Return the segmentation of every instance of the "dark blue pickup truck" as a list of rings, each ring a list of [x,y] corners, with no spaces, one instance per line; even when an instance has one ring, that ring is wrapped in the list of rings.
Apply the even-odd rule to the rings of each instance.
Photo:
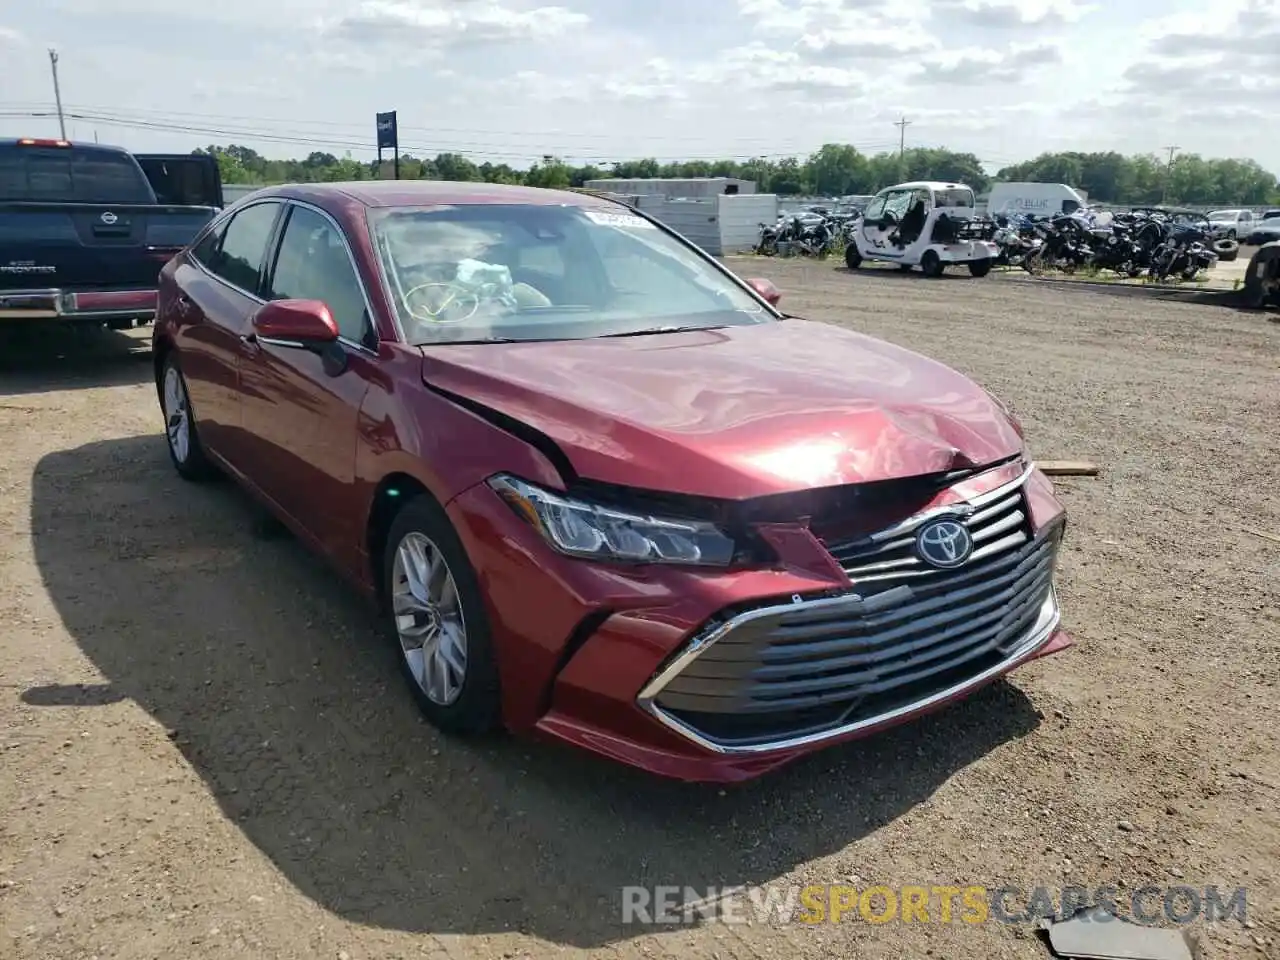
[[[135,155],[116,147],[27,138],[0,140],[0,322],[27,321],[98,324],[122,329],[154,318],[158,273],[165,263],[188,243],[222,206],[222,189],[215,158],[203,155]]]

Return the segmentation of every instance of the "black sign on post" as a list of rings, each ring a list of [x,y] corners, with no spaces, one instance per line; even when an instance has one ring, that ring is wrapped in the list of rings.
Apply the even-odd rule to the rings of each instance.
[[[377,144],[379,171],[381,168],[383,149],[392,149],[394,153],[394,178],[399,180],[398,124],[396,111],[376,113]]]

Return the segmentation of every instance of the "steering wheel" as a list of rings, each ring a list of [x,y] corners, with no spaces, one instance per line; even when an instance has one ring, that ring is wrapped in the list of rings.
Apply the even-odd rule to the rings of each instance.
[[[445,281],[433,281],[420,284],[406,291],[402,298],[407,312],[418,322],[439,324],[464,322],[474,316],[480,307],[480,299],[475,294],[453,283]]]

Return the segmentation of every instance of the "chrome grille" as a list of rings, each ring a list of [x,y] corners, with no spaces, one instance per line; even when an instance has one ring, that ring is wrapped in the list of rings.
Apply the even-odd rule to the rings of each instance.
[[[748,611],[707,629],[647,690],[651,709],[693,737],[716,747],[761,747],[871,722],[987,675],[1046,638],[1059,617],[1051,583],[1063,524],[1033,535],[1019,483],[945,513],[933,512],[831,550],[854,580],[854,594]],[[963,513],[976,547],[964,566],[946,571],[927,566],[915,553],[915,533],[928,519]]]
[[[828,550],[856,585],[872,582],[883,588],[883,581],[895,581],[924,576],[936,576],[945,572],[924,564],[916,552],[915,530],[922,524],[917,519],[865,537],[828,545]],[[1007,487],[995,492],[996,498],[958,506],[950,511],[943,509],[929,518],[952,515],[966,524],[974,542],[974,550],[969,562],[974,563],[1026,544],[1031,536],[1021,484],[1011,490]]]

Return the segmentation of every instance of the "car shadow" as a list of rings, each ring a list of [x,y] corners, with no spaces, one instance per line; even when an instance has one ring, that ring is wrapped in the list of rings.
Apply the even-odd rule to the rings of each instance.
[[[808,758],[763,779],[730,789],[662,781],[561,746],[503,737],[474,742],[446,739],[422,721],[396,670],[396,656],[360,599],[291,536],[263,536],[247,498],[230,484],[190,485],[174,477],[160,436],[97,442],[45,456],[34,471],[31,528],[41,577],[70,635],[107,679],[102,685],[47,685],[25,691],[27,704],[92,707],[130,698],[162,725],[225,813],[301,892],[344,919],[401,931],[476,934],[517,930],[564,945],[586,949],[653,931],[621,922],[623,885],[695,887],[766,884],[806,861],[838,851],[914,808],[957,771],[1037,726],[1039,714],[1017,687],[999,682],[959,705],[881,736]],[[92,498],[81,494],[92,477]]]
[[[119,332],[101,328],[33,323],[0,325],[0,395],[10,396],[97,387],[132,385],[149,381],[152,377],[149,327]]]

